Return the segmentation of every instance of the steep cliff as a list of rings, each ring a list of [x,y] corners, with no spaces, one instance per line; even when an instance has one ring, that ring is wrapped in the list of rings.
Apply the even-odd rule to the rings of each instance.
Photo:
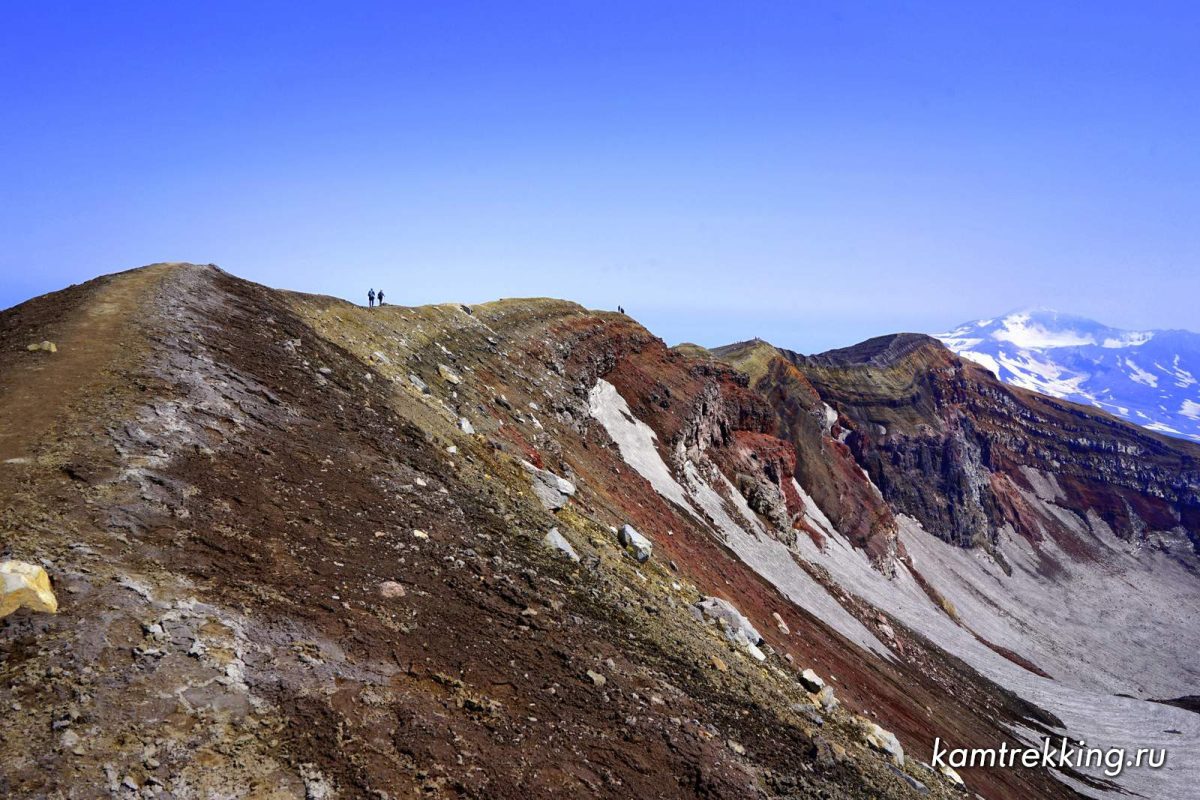
[[[1077,541],[1057,519],[1029,501],[1028,494],[1052,494],[1056,506],[1069,510],[1084,520],[1099,519],[1119,537],[1166,549],[1191,561],[1200,541],[1200,447],[1139,428],[1096,410],[1002,384],[982,367],[958,357],[931,337],[903,333],[815,356],[786,355],[848,423],[846,442],[891,505],[921,521],[928,530],[959,544],[991,545],[1004,525],[1034,541],[1053,535],[1066,550],[1086,552],[1087,543]]]

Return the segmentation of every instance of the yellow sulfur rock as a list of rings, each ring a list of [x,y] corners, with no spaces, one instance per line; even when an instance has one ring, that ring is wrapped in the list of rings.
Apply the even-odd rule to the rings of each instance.
[[[42,567],[19,561],[0,561],[0,618],[7,616],[23,606],[35,611],[57,613],[58,603],[50,585],[49,577]]]
[[[40,350],[53,353],[57,353],[57,348],[55,343],[47,340],[40,343],[34,343],[27,346],[28,351],[36,351]]]

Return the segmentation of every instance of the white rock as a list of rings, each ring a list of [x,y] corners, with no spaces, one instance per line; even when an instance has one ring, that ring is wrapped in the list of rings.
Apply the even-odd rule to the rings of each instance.
[[[459,429],[465,434],[472,435],[476,432],[469,420],[465,417],[460,417],[459,422]]]
[[[965,786],[964,782],[957,772],[950,766],[944,764],[939,766],[939,773],[945,777],[953,783],[960,786]]]
[[[817,693],[825,688],[825,682],[811,669],[804,669],[800,676],[800,683],[810,692]]]
[[[447,382],[453,385],[457,385],[461,384],[462,380],[461,376],[444,364],[439,364],[438,369],[439,375]]]
[[[630,525],[625,523],[618,532],[618,540],[621,545],[631,552],[639,563],[644,563],[652,556],[653,542]]]
[[[750,621],[734,606],[723,598],[707,597],[694,604],[704,616],[716,619],[721,623],[726,635],[731,641],[744,647],[756,660],[763,661],[766,657],[759,646],[765,641]]]
[[[544,538],[542,543],[547,547],[555,549],[563,553],[573,561],[578,563],[581,559],[568,540],[559,532],[558,528],[551,528]]]
[[[563,507],[576,491],[575,485],[569,481],[547,470],[541,469],[527,461],[522,461],[522,467],[532,476],[532,487],[535,494],[547,510],[553,511]]]
[[[904,751],[895,735],[874,723],[865,721],[864,738],[867,744],[874,748],[891,756],[897,767],[904,767]]]

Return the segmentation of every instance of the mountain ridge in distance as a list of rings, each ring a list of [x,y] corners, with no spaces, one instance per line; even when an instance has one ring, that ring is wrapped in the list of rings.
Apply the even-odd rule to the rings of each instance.
[[[963,323],[950,331],[934,335],[954,352],[991,370],[1003,382],[1060,398],[1100,408],[1123,419],[1164,434],[1200,442],[1200,334],[1182,329],[1127,330],[1108,326],[1085,317],[1046,309],[1025,309],[994,318]]]

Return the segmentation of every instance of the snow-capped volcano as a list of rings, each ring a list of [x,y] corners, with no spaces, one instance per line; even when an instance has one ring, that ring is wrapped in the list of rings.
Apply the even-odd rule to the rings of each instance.
[[[1003,382],[1077,402],[1090,404],[1158,432],[1200,441],[1200,334],[1179,330],[1130,331],[1113,328],[1085,318],[1046,310],[1016,312],[1003,317],[966,323],[947,333],[936,335],[951,350],[992,370]]]

